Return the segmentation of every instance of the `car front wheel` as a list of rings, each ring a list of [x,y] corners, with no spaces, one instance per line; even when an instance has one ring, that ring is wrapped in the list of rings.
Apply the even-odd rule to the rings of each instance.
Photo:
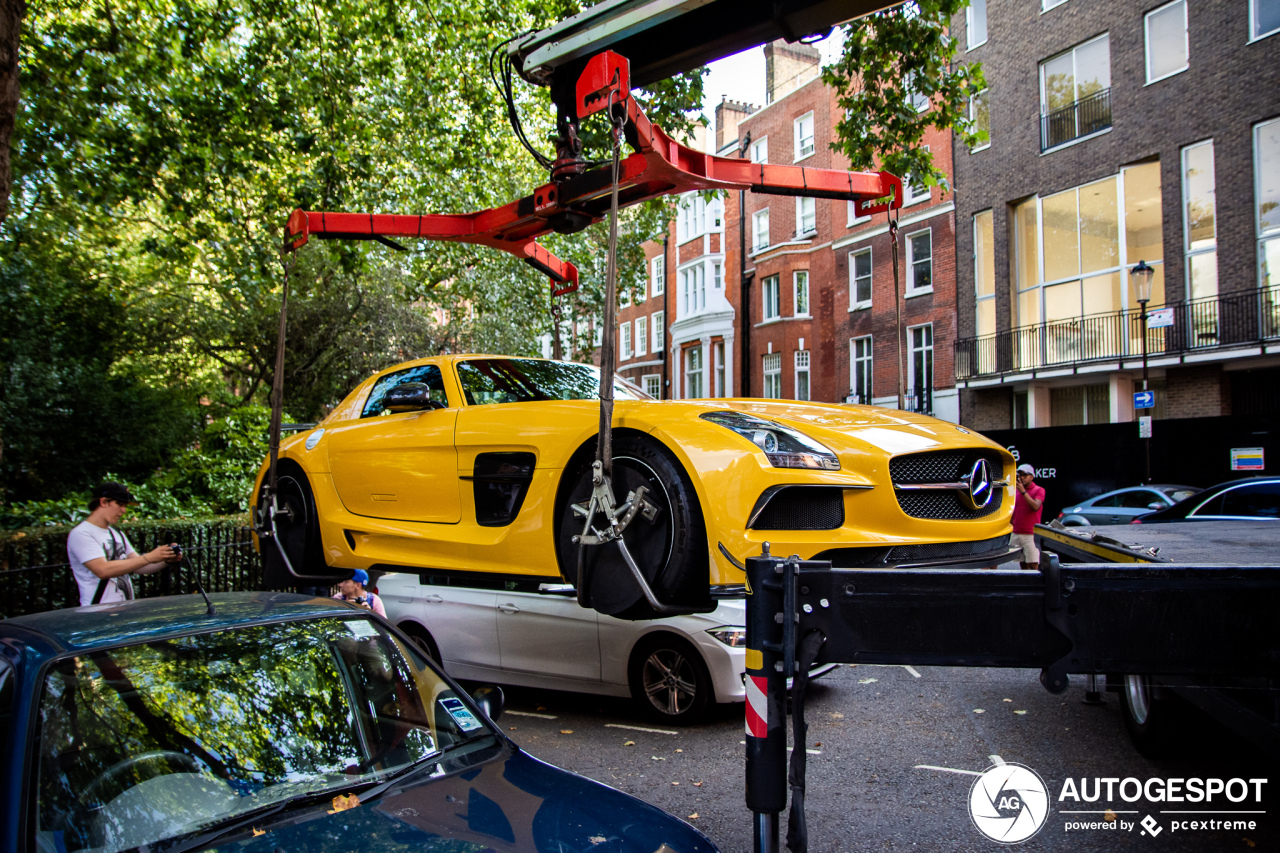
[[[1138,674],[1126,674],[1123,678],[1121,692],[1124,721],[1132,741],[1140,753],[1150,758],[1168,757],[1175,753],[1180,736],[1180,729],[1183,718],[1181,703],[1174,697],[1160,695],[1149,676]]]
[[[678,638],[665,635],[643,641],[632,655],[629,677],[632,696],[652,718],[668,724],[685,725],[699,720],[713,700],[713,688],[709,672],[701,657],[692,646]]]

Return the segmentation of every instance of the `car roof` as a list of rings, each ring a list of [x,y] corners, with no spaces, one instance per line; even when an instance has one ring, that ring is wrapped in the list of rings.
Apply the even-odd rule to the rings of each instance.
[[[192,634],[252,624],[261,624],[328,615],[348,615],[360,609],[341,601],[281,592],[212,593],[209,597],[217,613],[209,615],[206,603],[200,595],[191,595],[151,598],[36,613],[0,621],[0,637],[28,632],[41,638],[58,653],[66,651],[83,652],[133,642],[144,642],[166,636]]]

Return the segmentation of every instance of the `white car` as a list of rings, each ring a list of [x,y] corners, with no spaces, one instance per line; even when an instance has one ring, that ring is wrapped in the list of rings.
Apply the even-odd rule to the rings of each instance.
[[[469,577],[393,573],[381,576],[376,583],[390,620],[414,640],[454,678],[621,697],[631,696],[659,721],[680,724],[696,720],[711,704],[745,701],[745,600],[725,599],[713,612],[647,621],[623,621],[579,606],[571,588],[560,585],[477,576]],[[837,665],[814,666],[811,677],[825,674]]]

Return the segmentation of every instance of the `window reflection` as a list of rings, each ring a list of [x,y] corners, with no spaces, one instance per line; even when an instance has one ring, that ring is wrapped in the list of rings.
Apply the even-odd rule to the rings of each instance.
[[[599,398],[599,369],[592,365],[527,359],[492,359],[463,360],[457,364],[458,377],[468,406],[554,400],[594,400]],[[613,397],[624,400],[651,399],[634,384],[615,376]]]

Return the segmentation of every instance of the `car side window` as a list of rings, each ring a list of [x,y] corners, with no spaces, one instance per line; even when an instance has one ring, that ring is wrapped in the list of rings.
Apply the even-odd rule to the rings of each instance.
[[[1222,514],[1223,494],[1218,494],[1209,499],[1204,503],[1188,514],[1192,517],[1218,516]]]
[[[502,578],[498,577],[490,578],[469,576],[465,577],[424,573],[419,576],[420,586],[436,586],[493,591],[502,591],[507,588]]]
[[[1220,515],[1275,519],[1280,518],[1280,484],[1263,483],[1236,488],[1224,493]]]
[[[400,385],[408,383],[423,383],[429,387],[431,399],[446,406],[448,402],[439,366],[431,364],[414,367],[386,375],[376,382],[366,402],[361,414],[361,418],[376,417],[387,413],[383,406],[383,400],[390,390]]]
[[[1092,501],[1091,506],[1099,508],[1113,508],[1121,505],[1122,495],[1114,495],[1107,497]]]
[[[1141,509],[1147,509],[1151,503],[1159,503],[1162,507],[1166,503],[1157,493],[1143,490],[1126,493],[1123,497],[1123,501],[1122,505],[1124,508]]]

